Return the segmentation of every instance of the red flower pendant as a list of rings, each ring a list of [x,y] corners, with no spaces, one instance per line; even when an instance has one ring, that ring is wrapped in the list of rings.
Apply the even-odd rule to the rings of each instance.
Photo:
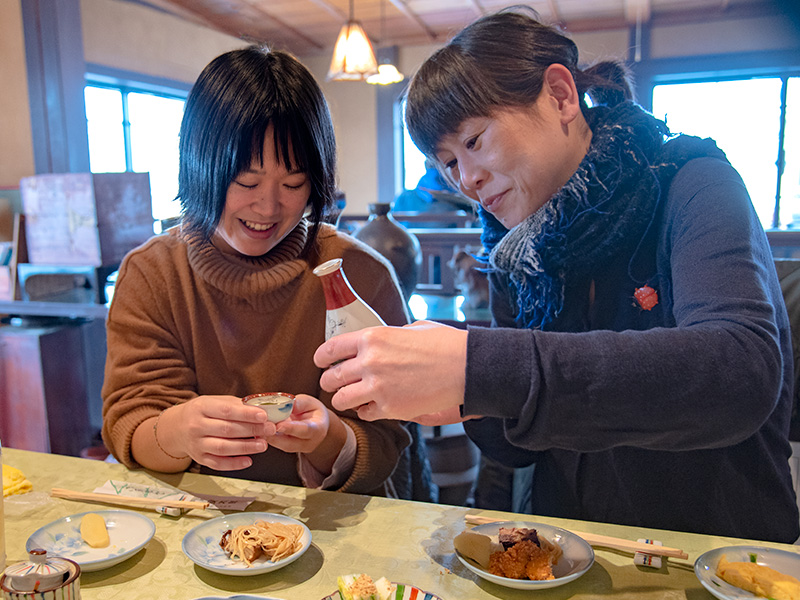
[[[642,309],[649,311],[656,305],[658,304],[658,295],[655,289],[647,285],[636,289],[634,293],[634,297]]]

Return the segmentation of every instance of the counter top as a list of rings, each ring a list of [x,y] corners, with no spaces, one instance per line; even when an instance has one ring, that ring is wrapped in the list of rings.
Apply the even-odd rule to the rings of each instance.
[[[33,484],[33,493],[5,498],[6,547],[9,565],[25,559],[25,542],[32,533],[44,525],[71,514],[115,507],[49,497],[52,486],[89,493],[109,479],[173,486],[191,493],[225,494],[257,497],[246,511],[264,511],[290,516],[304,522],[312,532],[312,546],[298,560],[278,571],[250,577],[234,577],[212,573],[193,564],[181,551],[182,538],[198,523],[221,514],[218,510],[194,510],[177,519],[144,509],[131,509],[154,520],[156,534],[143,550],[117,566],[81,575],[82,600],[194,599],[203,596],[227,596],[244,593],[275,597],[287,600],[318,600],[335,591],[337,575],[361,571],[415,585],[446,600],[535,599],[662,599],[713,600],[693,574],[693,564],[699,555],[714,548],[754,542],[719,537],[496,512],[480,511],[488,516],[546,523],[571,529],[629,539],[650,538],[688,552],[689,560],[666,560],[660,570],[636,566],[630,553],[595,547],[596,562],[584,576],[563,586],[534,592],[510,589],[486,582],[462,566],[454,554],[452,539],[465,528],[464,518],[468,508],[387,499],[186,473],[168,475],[141,470],[133,472],[118,464],[4,448],[4,462],[21,470]],[[800,552],[797,546],[757,542],[759,545]]]

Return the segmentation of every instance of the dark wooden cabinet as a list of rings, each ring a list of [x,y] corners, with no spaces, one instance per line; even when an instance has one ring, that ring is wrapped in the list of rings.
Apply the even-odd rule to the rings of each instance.
[[[105,353],[105,333],[103,320],[66,320],[50,319],[39,325],[27,323],[0,326],[0,356],[2,360],[0,371],[0,437],[6,447],[77,456],[85,448],[91,445],[101,423],[100,387],[102,382],[102,364]]]

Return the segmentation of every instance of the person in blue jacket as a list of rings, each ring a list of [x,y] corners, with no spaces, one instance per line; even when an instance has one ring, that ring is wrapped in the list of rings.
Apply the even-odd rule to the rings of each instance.
[[[466,431],[488,457],[515,468],[533,464],[530,507],[534,514],[792,543],[800,536],[800,521],[788,463],[793,366],[789,324],[768,243],[741,178],[712,140],[670,135],[665,125],[632,101],[625,68],[609,61],[581,70],[574,42],[519,9],[486,16],[471,24],[421,66],[408,89],[406,121],[417,147],[440,162],[465,195],[479,203],[490,274],[493,327],[461,330],[426,322],[403,328],[375,328],[329,340],[316,351],[315,362],[326,369],[321,381],[338,409],[356,408],[364,419],[411,419],[432,425],[464,419]]]

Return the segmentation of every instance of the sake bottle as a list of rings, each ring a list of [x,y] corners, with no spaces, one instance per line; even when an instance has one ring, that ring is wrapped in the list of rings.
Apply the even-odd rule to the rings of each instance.
[[[338,258],[327,261],[315,268],[313,273],[320,278],[323,288],[326,304],[326,322],[325,339],[327,340],[337,335],[369,327],[386,325],[379,315],[355,292],[345,275],[342,266],[342,259]]]

